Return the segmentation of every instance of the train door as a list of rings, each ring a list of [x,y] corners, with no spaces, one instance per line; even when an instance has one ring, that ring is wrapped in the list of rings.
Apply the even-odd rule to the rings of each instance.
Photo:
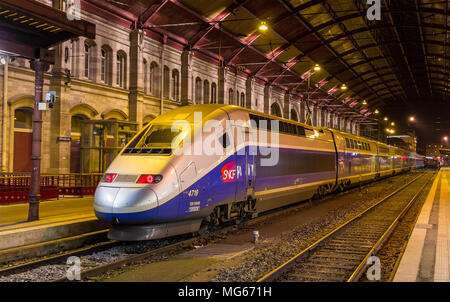
[[[246,176],[246,195],[248,196],[252,196],[253,199],[254,197],[255,183],[255,169],[254,162],[255,154],[256,153],[252,152],[252,147],[248,147],[247,149],[246,147],[246,172],[245,170]]]
[[[255,147],[251,145],[250,132],[249,128],[242,128],[237,130],[242,132],[245,136],[245,146],[238,150],[236,157],[237,157],[236,173],[237,175],[236,201],[240,201],[247,200],[247,197],[250,196],[254,197],[255,181],[255,170],[256,170],[254,166],[255,162]]]

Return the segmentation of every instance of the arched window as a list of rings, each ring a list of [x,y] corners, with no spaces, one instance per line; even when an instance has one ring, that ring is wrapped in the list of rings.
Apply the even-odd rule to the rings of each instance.
[[[82,130],[81,127],[82,121],[87,120],[88,118],[88,117],[82,114],[76,114],[71,117],[71,136],[74,136],[79,138],[81,134]]]
[[[209,91],[210,93],[209,88],[209,81],[205,80],[204,82],[203,89],[203,102],[204,104],[208,104],[210,101],[209,96],[210,98]]]
[[[241,93],[240,98],[240,105],[241,107],[245,107],[245,94],[243,93]]]
[[[123,51],[119,51],[117,54],[116,59],[116,85],[122,88],[126,88],[126,55]]]
[[[278,103],[274,102],[271,106],[271,114],[279,117],[282,117],[281,112],[280,105],[279,107]]]
[[[89,78],[90,60],[90,47],[86,42],[84,45],[84,77]]]
[[[102,82],[106,82],[106,52],[102,47],[101,52],[101,80]]]
[[[298,121],[298,117],[297,113],[293,108],[291,111],[291,120]]]
[[[229,103],[230,105],[234,104],[234,94],[233,89],[230,88],[229,91],[229,97],[228,95],[229,99]]]
[[[215,83],[213,82],[211,85],[211,103],[217,103],[217,87]]]
[[[15,110],[14,121],[14,128],[17,129],[27,129],[31,130],[32,129],[33,117],[33,109],[23,107],[25,108],[20,108]]]
[[[195,81],[195,103],[197,104],[201,104],[202,100],[202,81],[198,76]]]
[[[159,67],[157,63],[153,61],[150,66],[150,88],[149,86],[150,93],[151,95],[156,96],[159,90],[158,87],[159,87],[158,84]]]
[[[70,154],[70,173],[81,173],[81,151],[80,144],[82,132],[82,125],[83,121],[88,120],[88,117],[82,114],[76,114],[71,117],[71,133]]]
[[[168,99],[170,94],[170,70],[168,66],[164,66],[163,71],[163,82],[164,98]]]
[[[239,107],[240,103],[240,93],[237,89],[236,92],[236,100],[235,98],[236,105],[238,105]]]
[[[111,85],[111,77],[112,63],[111,56],[112,50],[109,46],[105,45],[101,47],[101,51],[100,74],[100,79],[103,83]]]
[[[172,82],[171,89],[172,87],[171,98],[174,100],[178,101],[179,99],[179,73],[177,69],[173,69],[172,72]]]

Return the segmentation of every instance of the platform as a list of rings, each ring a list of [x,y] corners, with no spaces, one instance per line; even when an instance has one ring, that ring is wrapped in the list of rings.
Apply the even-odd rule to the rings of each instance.
[[[450,282],[450,216],[450,168],[441,168],[433,184],[424,204],[408,243],[393,282]]]
[[[106,226],[98,221],[93,211],[93,197],[87,198],[68,198],[52,201],[40,202],[40,220],[32,222],[27,222],[28,208],[28,204],[10,205],[0,206],[0,254],[7,250],[38,244],[68,237],[75,236],[100,230],[105,229]]]

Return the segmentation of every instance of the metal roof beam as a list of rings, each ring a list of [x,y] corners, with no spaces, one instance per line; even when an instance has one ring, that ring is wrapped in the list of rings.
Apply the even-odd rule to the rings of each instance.
[[[317,27],[314,27],[309,24],[301,15],[297,14],[295,14],[296,19],[312,33],[332,54],[336,56],[338,55],[334,49],[333,49],[328,45],[327,45],[325,41],[318,32],[318,31]],[[286,0],[276,0],[279,2],[289,11],[293,12],[293,9],[290,3]],[[344,59],[343,61],[341,57],[340,59],[341,63],[345,66],[353,73],[355,77],[359,78],[359,77],[355,70],[352,69]],[[370,86],[367,85],[368,88],[372,90]],[[363,82],[361,78],[359,79]]]
[[[157,14],[168,2],[170,0],[161,0],[149,6],[143,13],[138,16],[137,24],[138,28],[139,28],[149,22],[151,18]]]
[[[237,9],[248,1],[249,0],[237,0],[239,1],[233,3],[228,7],[220,13],[212,20],[213,24],[211,24],[204,29],[203,31],[199,31],[195,36],[188,41],[189,47],[193,48],[197,47],[199,42],[209,34],[212,30],[216,28],[216,24],[221,22],[223,21]]]

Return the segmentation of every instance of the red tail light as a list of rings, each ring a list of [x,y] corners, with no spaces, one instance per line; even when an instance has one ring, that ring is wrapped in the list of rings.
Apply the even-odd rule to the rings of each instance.
[[[116,177],[118,175],[116,174],[105,174],[104,178],[104,182],[108,183],[112,183]]]
[[[161,181],[162,180],[162,176],[160,175],[141,175],[137,181],[137,183],[144,184],[148,184],[157,183]]]

